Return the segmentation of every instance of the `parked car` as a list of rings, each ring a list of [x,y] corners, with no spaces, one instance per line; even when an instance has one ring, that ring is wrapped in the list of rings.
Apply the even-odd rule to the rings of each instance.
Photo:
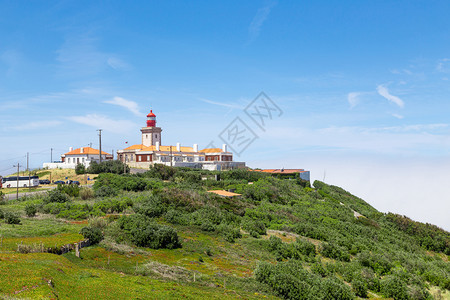
[[[65,182],[60,180],[52,182],[55,184],[65,184]]]
[[[74,181],[71,183],[79,186],[80,184],[80,182],[78,181]]]
[[[50,184],[51,183],[49,179],[42,179],[44,180],[39,180],[39,184]]]

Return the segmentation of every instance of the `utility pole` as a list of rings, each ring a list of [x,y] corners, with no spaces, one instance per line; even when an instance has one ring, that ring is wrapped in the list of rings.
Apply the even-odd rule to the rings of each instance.
[[[17,165],[13,165],[13,167],[17,167],[17,175],[16,179],[17,177],[16,190],[16,199],[18,199],[19,183],[19,174],[20,176],[19,171],[20,165],[18,162]]]
[[[30,192],[31,186],[30,174],[29,165],[29,152],[27,152],[27,168],[29,180],[29,183],[28,186]]]
[[[100,160],[99,160],[101,164],[102,160],[102,155],[101,140],[101,135],[102,129],[98,129],[97,131],[99,132],[99,148]]]
[[[51,159],[50,163],[54,162],[53,161],[52,156],[53,148],[51,148]]]

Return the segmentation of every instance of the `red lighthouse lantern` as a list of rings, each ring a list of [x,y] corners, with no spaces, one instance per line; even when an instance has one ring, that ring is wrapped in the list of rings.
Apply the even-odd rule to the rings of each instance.
[[[156,127],[156,116],[157,115],[153,114],[152,109],[149,114],[147,116],[147,127]]]

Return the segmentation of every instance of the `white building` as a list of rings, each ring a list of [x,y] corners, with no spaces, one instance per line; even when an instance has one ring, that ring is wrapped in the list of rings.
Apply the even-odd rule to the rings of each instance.
[[[198,144],[195,144],[191,147],[181,146],[180,142],[173,146],[165,146],[161,145],[161,135],[162,129],[156,126],[156,115],[151,111],[147,116],[147,127],[141,128],[142,138],[142,144],[133,145],[117,152],[118,159],[131,167],[148,169],[154,163],[177,167],[185,167],[198,168],[210,170],[225,170],[245,167],[245,162],[234,162],[232,153],[228,151],[225,144],[220,148],[209,148],[201,150],[198,149]]]
[[[52,169],[58,168],[67,169],[75,169],[76,165],[80,163],[86,167],[88,167],[92,161],[100,162],[100,150],[89,147],[82,147],[74,150],[71,146],[68,153],[61,155],[61,161],[59,162],[44,163],[42,167]],[[102,151],[102,161],[111,160],[113,159],[113,155]]]

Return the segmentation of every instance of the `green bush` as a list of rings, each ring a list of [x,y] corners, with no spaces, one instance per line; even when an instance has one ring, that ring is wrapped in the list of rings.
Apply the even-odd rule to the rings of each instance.
[[[207,219],[205,220],[204,220],[200,226],[200,228],[204,231],[212,232],[216,230],[216,226],[209,220]]]
[[[19,224],[21,223],[20,219],[18,215],[12,212],[4,212],[4,218],[6,223],[9,224]]]
[[[368,293],[367,289],[367,285],[363,280],[356,278],[352,280],[351,284],[354,292],[355,292],[356,296],[363,298],[367,298]]]
[[[151,218],[159,217],[165,213],[167,209],[166,210],[166,206],[162,203],[161,199],[155,196],[152,196],[135,209],[136,212],[147,216]]]
[[[94,193],[92,189],[90,188],[82,187],[80,190],[79,194],[82,200],[86,200],[90,199],[94,197]]]
[[[86,173],[86,169],[84,164],[82,164],[78,163],[75,168],[75,173],[78,175],[84,174]]]
[[[44,203],[62,203],[67,202],[70,200],[68,196],[58,188],[56,189],[54,189],[47,192],[47,196],[44,199]]]
[[[140,247],[148,247],[154,249],[165,248],[172,249],[181,247],[176,231],[171,227],[154,223],[152,221],[149,217],[139,214],[127,216],[121,217],[118,221],[120,228],[127,233],[132,243]]]
[[[335,244],[330,242],[331,243],[323,243],[321,253],[323,256],[334,259],[347,262],[350,261],[350,257],[349,253],[342,248]]]
[[[311,272],[318,275],[322,277],[326,277],[328,274],[328,272],[321,263],[317,262],[311,265]]]
[[[36,215],[37,211],[37,209],[35,205],[31,204],[27,204],[25,207],[25,212],[28,217],[34,217]]]
[[[242,236],[240,232],[240,229],[232,226],[232,225],[222,223],[218,225],[216,229],[222,236],[225,240],[231,243],[234,243],[236,238],[241,238]]]
[[[346,285],[341,281],[336,278],[329,278],[325,279],[321,286],[321,289],[323,294],[322,299],[340,299],[338,300],[354,299],[354,295],[349,287]]]
[[[394,276],[386,276],[381,282],[381,290],[382,294],[386,297],[391,297],[397,300],[409,299],[408,293],[407,290],[407,285],[401,280],[398,277]]]
[[[4,217],[4,213],[0,208],[0,219],[3,219]]]
[[[74,184],[70,184],[62,185],[60,184],[57,186],[57,190],[61,191],[61,192],[66,194],[69,196],[74,197],[78,197],[80,192],[80,189],[78,185]]]
[[[169,210],[165,213],[164,218],[167,222],[174,224],[187,225],[189,222],[188,218],[186,215],[179,211],[174,209],[170,209],[172,210]]]
[[[248,218],[244,218],[244,219],[241,224],[242,228],[251,234],[254,232],[258,234],[259,235],[266,235],[266,227],[264,223],[262,221],[258,220],[252,220]]]
[[[91,162],[89,167],[87,169],[87,173],[93,174],[108,173],[121,174],[125,173],[129,173],[130,168],[127,166],[122,162],[118,160],[106,160],[108,161],[103,161],[100,163],[94,162],[96,161]]]
[[[150,170],[145,173],[146,178],[147,177],[156,178],[163,180],[169,180],[177,173],[177,169],[172,167],[161,164],[155,164],[152,166],[150,166]]]
[[[108,197],[115,196],[118,194],[117,190],[110,186],[104,185],[106,186],[102,186],[97,189],[96,189],[94,193],[96,197]]]
[[[80,233],[85,239],[89,239],[91,245],[98,244],[103,238],[103,234],[100,228],[96,227],[83,227],[80,232]]]

